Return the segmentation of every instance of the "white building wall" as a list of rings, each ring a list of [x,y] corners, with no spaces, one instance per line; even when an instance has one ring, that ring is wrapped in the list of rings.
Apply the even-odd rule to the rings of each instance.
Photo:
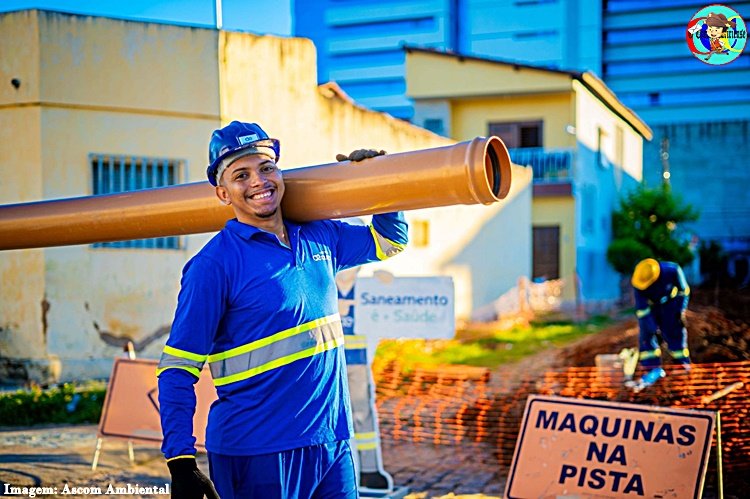
[[[532,195],[531,170],[513,165],[511,191],[505,199],[492,205],[461,205],[412,211],[407,213],[407,219],[413,227],[419,222],[426,221],[429,228],[429,245],[421,248],[412,241],[406,251],[396,258],[363,268],[363,276],[381,268],[397,275],[447,275],[453,277],[456,295],[456,318],[468,318],[472,311],[491,302],[516,285],[519,277],[531,275],[531,201]]]
[[[576,96],[576,136],[578,144],[573,190],[576,201],[576,217],[579,222],[576,229],[577,255],[576,267],[580,285],[581,298],[591,306],[596,306],[597,302],[607,303],[619,298],[619,276],[606,260],[606,250],[612,238],[611,218],[613,210],[617,208],[622,195],[635,186],[642,178],[642,137],[595,97],[579,81],[574,81],[573,86]]]

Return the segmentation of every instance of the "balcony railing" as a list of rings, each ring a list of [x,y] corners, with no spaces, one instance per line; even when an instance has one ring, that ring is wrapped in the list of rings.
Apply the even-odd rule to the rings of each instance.
[[[574,153],[573,149],[517,148],[511,148],[509,151],[512,162],[516,164],[529,167],[533,169],[533,180],[536,182],[555,182],[572,180],[573,175]]]

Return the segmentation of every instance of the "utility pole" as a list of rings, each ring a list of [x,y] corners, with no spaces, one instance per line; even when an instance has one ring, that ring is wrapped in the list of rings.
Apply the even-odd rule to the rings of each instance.
[[[215,8],[215,23],[217,31],[222,29],[222,0],[214,0]]]
[[[669,140],[666,136],[661,139],[660,155],[662,166],[662,175],[663,183],[665,187],[670,187],[670,178],[671,176],[669,160]]]

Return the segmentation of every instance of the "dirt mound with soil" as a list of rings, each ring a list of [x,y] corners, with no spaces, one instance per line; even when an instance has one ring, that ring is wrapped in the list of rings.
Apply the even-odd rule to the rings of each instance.
[[[750,360],[750,320],[737,318],[729,319],[724,312],[713,306],[691,305],[687,313],[686,326],[688,330],[688,341],[691,358],[694,363],[732,362],[746,360]],[[587,367],[595,365],[595,357],[599,354],[617,353],[624,348],[638,348],[638,324],[634,318],[606,328],[594,336],[586,337],[560,350],[556,357],[556,367]],[[671,360],[667,354],[662,354],[665,364],[670,364]],[[668,351],[663,347],[663,352]]]

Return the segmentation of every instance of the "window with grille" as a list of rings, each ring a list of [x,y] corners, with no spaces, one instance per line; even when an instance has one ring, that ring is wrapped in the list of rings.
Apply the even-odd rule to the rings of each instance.
[[[536,226],[532,228],[533,232],[533,262],[532,277],[535,279],[542,279],[547,280],[560,278],[560,226]]]
[[[178,184],[183,165],[183,161],[159,158],[152,158],[98,154],[90,154],[89,159],[92,170],[93,188],[93,195],[111,194],[172,185]],[[181,249],[181,237],[173,236],[166,237],[94,243],[92,247],[119,248],[136,248]]]
[[[543,146],[543,121],[533,121],[529,122],[490,122],[488,128],[489,135],[493,135],[499,137],[505,144],[509,148],[518,148],[539,147]]]

